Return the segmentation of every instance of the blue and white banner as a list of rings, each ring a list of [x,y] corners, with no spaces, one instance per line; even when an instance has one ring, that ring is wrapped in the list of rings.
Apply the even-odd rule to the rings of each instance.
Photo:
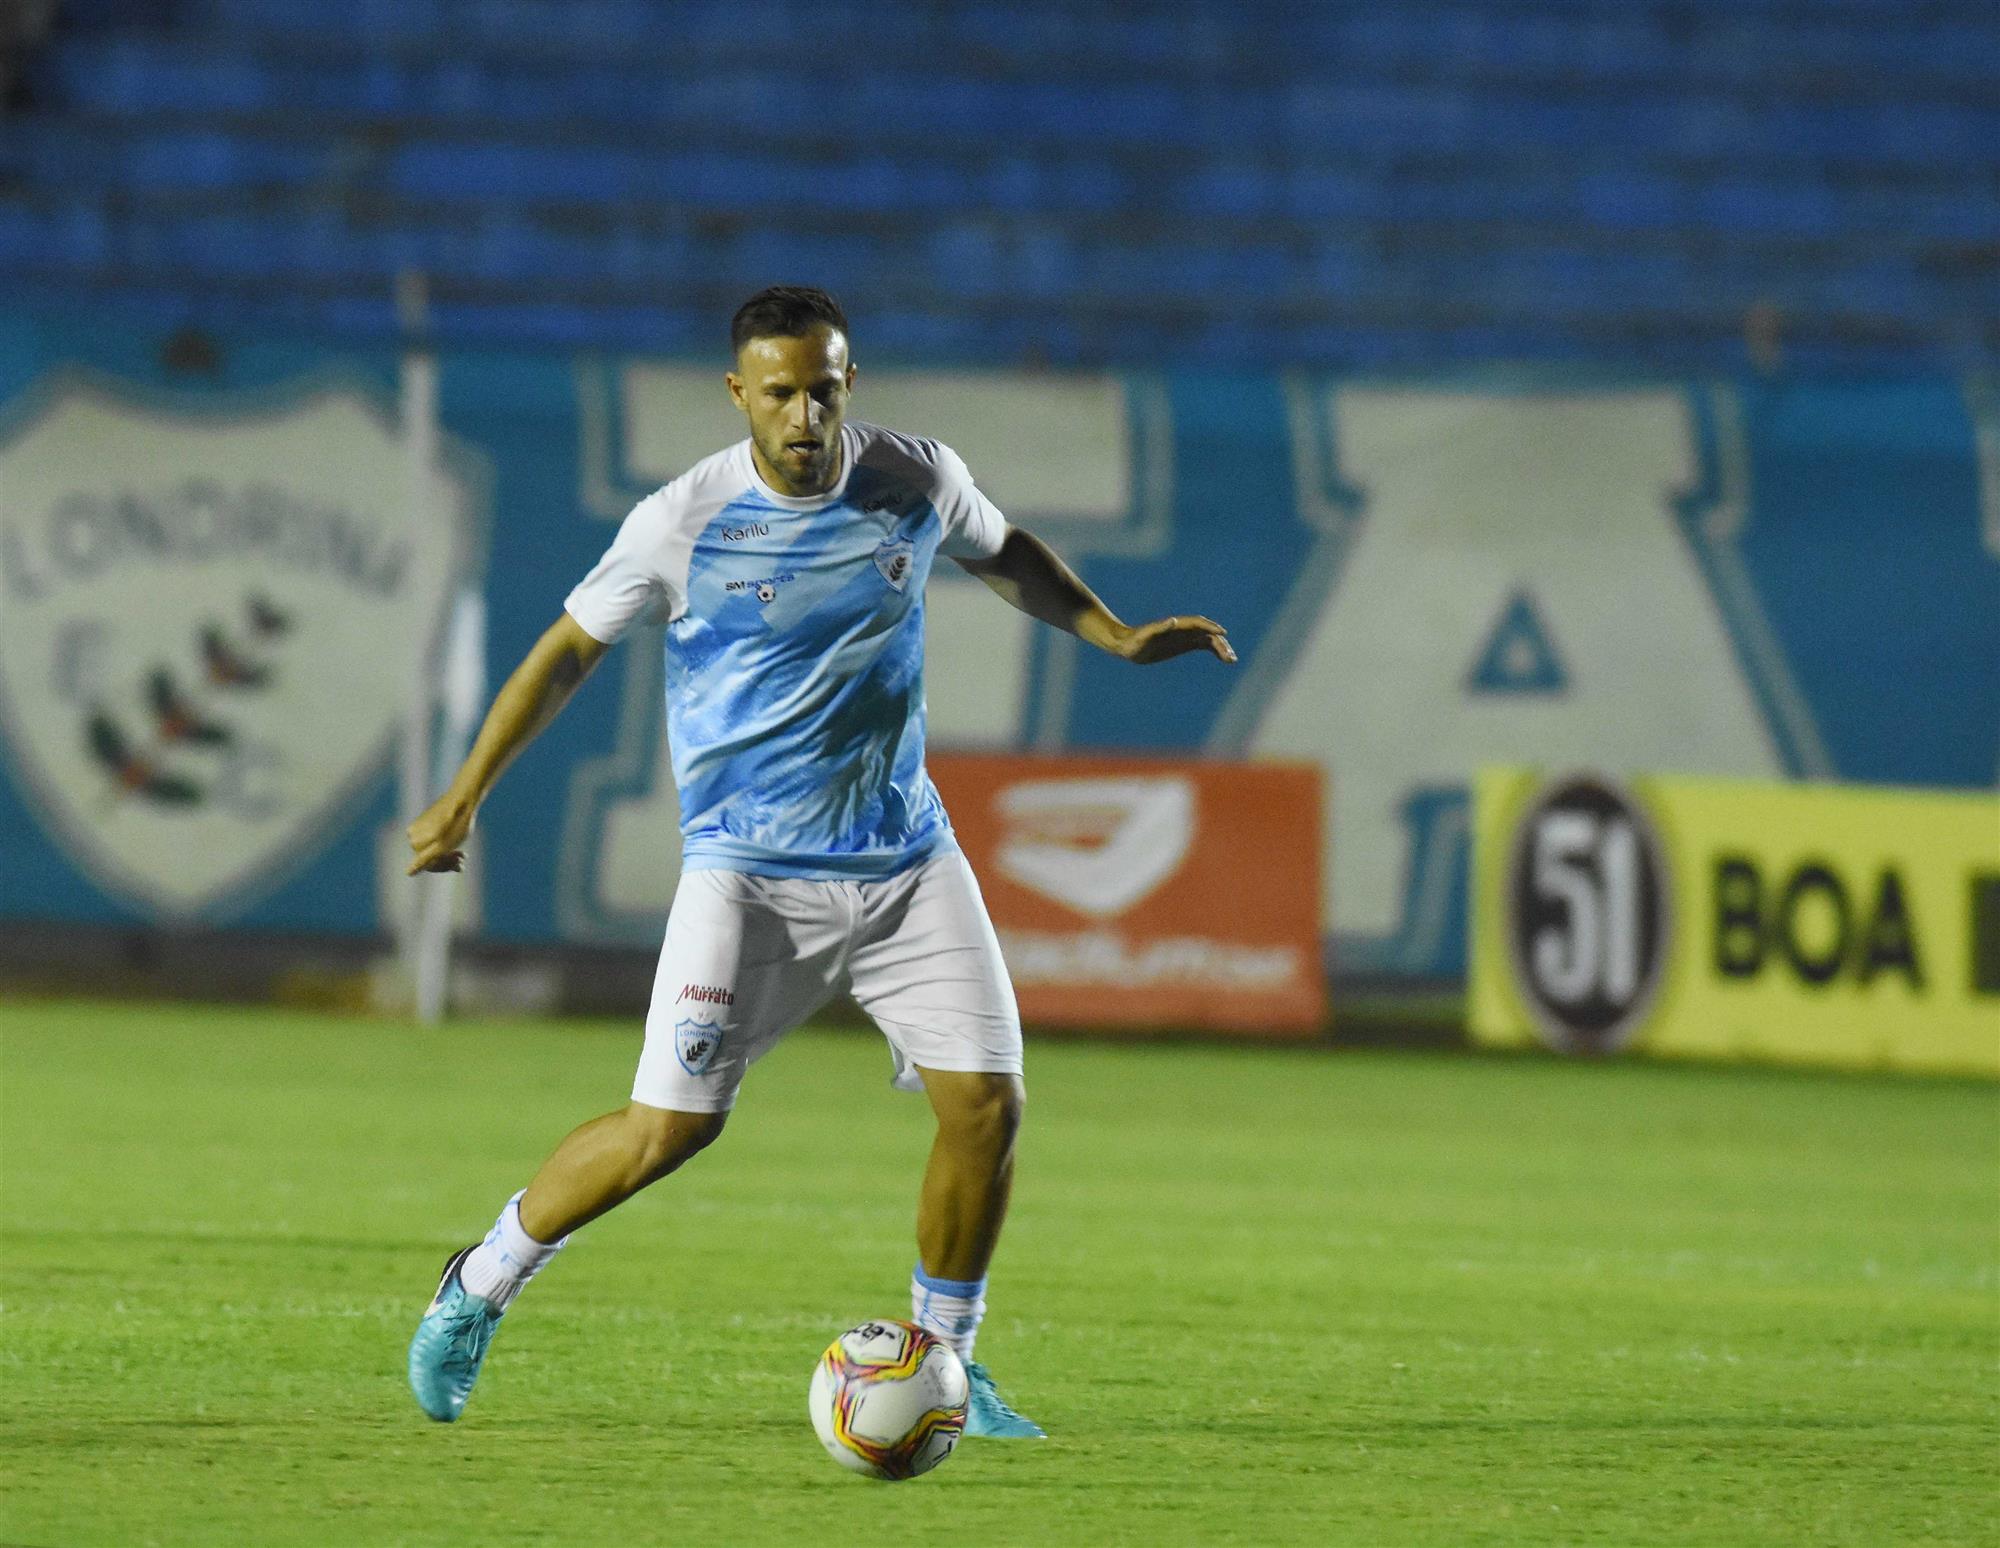
[[[966,577],[940,573],[929,595],[928,721],[934,746],[994,750],[1134,749],[1307,759],[1327,770],[1323,924],[1336,973],[1450,981],[1464,974],[1471,771],[1492,762],[1989,788],[2000,756],[2000,406],[1977,383],[1561,379],[1534,374],[1443,380],[1191,375],[1051,375],[870,369],[863,335],[854,414],[950,442],[1010,518],[1043,534],[1126,617],[1199,610],[1226,622],[1244,662],[1233,672],[1203,657],[1137,670],[1032,624]],[[376,931],[395,892],[392,736],[460,576],[484,576],[491,680],[509,672],[636,499],[742,430],[714,362],[698,364],[459,351],[440,360],[441,439],[425,500],[416,501],[390,354],[225,338],[204,372],[171,371],[156,339],[90,325],[0,316],[0,914],[63,920],[188,920],[286,930]],[[679,862],[656,639],[627,644],[510,773],[482,816],[474,884],[486,935],[509,941],[656,942]]]

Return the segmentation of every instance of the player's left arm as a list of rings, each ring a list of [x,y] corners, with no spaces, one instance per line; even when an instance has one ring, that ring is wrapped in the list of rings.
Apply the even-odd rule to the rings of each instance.
[[[1237,660],[1223,625],[1200,615],[1178,615],[1133,626],[1120,620],[1046,543],[1021,527],[1009,524],[998,552],[989,558],[960,558],[956,561],[1013,606],[1039,620],[1062,629],[1111,654],[1141,664],[1150,664],[1194,651],[1208,651],[1227,664]]]

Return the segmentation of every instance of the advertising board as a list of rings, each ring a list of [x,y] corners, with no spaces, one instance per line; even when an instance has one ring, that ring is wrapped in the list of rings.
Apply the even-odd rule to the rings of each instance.
[[[1325,1024],[1326,1001],[1320,945],[1320,775],[1314,766],[1099,757],[1034,757],[936,754],[930,767],[988,903],[1027,1023],[1125,1029],[1184,1028],[1250,1033],[1309,1035]]]
[[[2000,1074],[2000,799],[1990,794],[1665,777],[1617,781],[1597,774],[1483,770],[1476,785],[1474,940],[1470,1018],[1475,1041],[1504,1047],[1539,1040],[1569,1052],[1605,1053],[1628,1047],[1659,1053],[1829,1065]]]

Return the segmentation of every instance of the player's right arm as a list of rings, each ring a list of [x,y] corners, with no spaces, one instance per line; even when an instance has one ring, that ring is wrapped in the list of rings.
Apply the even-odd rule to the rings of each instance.
[[[461,870],[464,849],[477,809],[514,757],[552,721],[609,648],[591,635],[566,610],[537,642],[496,695],[471,750],[446,792],[410,825],[407,835],[415,856],[408,873]]]
[[[552,721],[608,649],[638,622],[669,620],[678,591],[661,570],[663,552],[679,547],[683,580],[685,551],[691,542],[684,517],[693,472],[638,503],[599,562],[570,593],[556,622],[545,632],[496,696],[473,746],[449,788],[407,831],[415,857],[408,872],[459,870],[476,811],[514,757]]]

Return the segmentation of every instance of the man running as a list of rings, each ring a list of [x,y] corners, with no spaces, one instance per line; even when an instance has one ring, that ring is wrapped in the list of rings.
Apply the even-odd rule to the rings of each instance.
[[[411,825],[412,872],[458,870],[476,811],[512,759],[553,719],[609,647],[640,622],[665,624],[670,741],[684,836],[683,874],[670,912],[631,1100],[568,1135],[479,1243],[453,1254],[409,1349],[409,1381],[424,1412],[443,1422],[460,1416],[503,1312],[574,1231],[680,1166],[719,1136],[749,1065],[836,994],[850,992],[892,1044],[900,1088],[925,1092],[938,1122],[918,1206],[912,1318],[957,1351],[971,1376],[967,1435],[1038,1436],[1044,1432],[1007,1406],[973,1353],[989,1268],[1008,1202],[1023,1096],[1021,1035],[1014,995],[979,892],[924,768],[923,591],[936,555],[949,555],[1019,609],[1126,660],[1147,664],[1196,650],[1235,661],[1222,626],[1197,616],[1126,626],[1040,540],[1003,520],[956,454],[940,444],[845,418],[855,373],[842,309],[818,289],[779,286],[756,294],[734,314],[728,392],[748,419],[750,438],[707,458],[633,508],[606,554],[498,694],[451,788]]]

